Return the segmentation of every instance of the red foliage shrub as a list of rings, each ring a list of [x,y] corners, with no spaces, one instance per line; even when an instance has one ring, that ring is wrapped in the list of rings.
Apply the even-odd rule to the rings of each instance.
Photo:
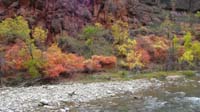
[[[99,62],[91,59],[87,60],[84,62],[84,71],[86,72],[90,72],[101,71],[102,69],[102,67]]]
[[[96,55],[92,56],[92,59],[87,60],[84,62],[85,66],[85,71],[89,72],[100,71],[103,69],[108,68],[114,68],[116,64],[117,60],[115,56],[99,56]]]
[[[58,77],[60,73],[64,72],[68,73],[79,72],[84,70],[84,66],[83,61],[84,63],[84,58],[79,56],[77,56],[74,54],[66,54],[61,52],[60,48],[57,47],[57,45],[54,45],[49,48],[48,49],[46,53],[45,52],[46,63],[44,67],[45,71],[47,75],[47,77]]]
[[[152,60],[153,62],[162,63],[166,60],[167,56],[167,50],[160,48],[155,48],[153,52]]]
[[[169,47],[169,40],[166,39],[162,37],[158,37],[153,35],[149,36],[142,37],[137,39],[137,48],[140,49],[142,48],[146,53],[144,54],[149,55],[146,58],[148,58],[146,59],[155,63],[161,63],[166,60]],[[144,60],[145,57],[144,57],[143,57]]]
[[[76,54],[67,53],[63,53],[57,45],[52,45],[52,46],[48,48],[46,52],[43,52],[43,61],[41,62],[45,63],[41,65],[41,69],[39,70],[45,71],[42,73],[45,73],[45,77],[51,77],[49,78],[58,77],[61,73],[65,73],[69,74],[74,73],[87,71],[91,71],[95,72],[96,71],[100,71],[105,68],[107,67],[111,68],[115,67],[116,61],[116,57],[112,56],[108,57],[100,56],[92,56],[92,59],[86,60],[83,57],[75,55]],[[26,69],[26,67],[24,63],[31,59],[30,55],[28,53],[26,44],[23,42],[17,42],[17,43],[7,48],[6,52],[5,53],[5,59],[6,63],[4,67],[1,68],[4,68],[6,70],[21,70]]]
[[[93,57],[92,55],[92,60],[98,62],[102,67],[103,68],[111,68],[115,67],[115,66],[117,62],[117,60],[115,56],[106,56],[108,57],[104,56],[100,56],[94,55]]]
[[[7,70],[19,70],[24,68],[24,62],[30,59],[30,57],[31,56],[27,55],[27,51],[25,50],[27,46],[26,45],[24,42],[20,41],[21,42],[18,42],[15,44],[11,46],[8,46],[6,51],[5,54],[5,61],[6,63],[4,67],[3,68]]]
[[[66,70],[63,65],[59,64],[55,64],[57,65],[52,65],[47,68],[46,68],[48,76],[49,77],[57,77],[61,74],[60,73],[67,71]]]
[[[141,57],[142,60],[141,61],[144,65],[148,65],[150,62],[151,57],[148,52],[144,49],[140,49],[139,52],[142,54]]]

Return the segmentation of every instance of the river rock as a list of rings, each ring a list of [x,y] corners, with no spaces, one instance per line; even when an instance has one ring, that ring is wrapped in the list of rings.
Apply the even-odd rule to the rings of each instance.
[[[43,100],[40,100],[40,102],[39,106],[42,106],[49,105],[49,101],[45,99],[41,99]]]
[[[152,78],[149,80],[155,83],[160,83],[160,81],[159,80],[155,78]]]
[[[196,73],[195,76],[200,77],[200,73]]]
[[[54,109],[56,107],[45,105],[44,108],[49,109]]]
[[[187,102],[192,102],[190,103],[195,104],[200,105],[200,98],[196,97],[186,97],[183,99]]]
[[[183,97],[187,94],[184,92],[177,92],[173,94],[177,96],[179,97]]]
[[[179,81],[177,80],[181,81],[179,80],[184,80],[185,77],[180,75],[174,75],[172,76],[167,76],[166,79],[168,81]]]
[[[70,109],[67,107],[63,108],[65,109],[60,109],[60,112],[69,112]]]

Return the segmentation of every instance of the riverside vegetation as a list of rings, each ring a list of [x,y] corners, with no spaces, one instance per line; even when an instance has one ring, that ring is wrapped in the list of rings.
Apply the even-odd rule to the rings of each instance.
[[[30,19],[23,15],[16,15],[2,19],[0,23],[0,70],[1,84],[14,84],[26,81],[46,81],[60,79],[91,79],[97,77],[108,80],[117,79],[132,79],[142,77],[161,77],[169,74],[180,73],[192,75],[199,69],[200,59],[200,40],[196,29],[198,29],[198,22],[194,24],[189,20],[190,25],[187,23],[177,22],[173,20],[172,14],[165,11],[164,19],[156,28],[151,25],[147,26],[140,24],[137,29],[141,31],[138,35],[131,35],[132,24],[124,18],[124,15],[116,15],[111,12],[102,21],[101,14],[96,18],[94,13],[93,21],[84,25],[75,35],[63,30],[56,34],[56,30],[61,30],[58,28],[53,30],[45,25],[39,24],[31,25]],[[194,19],[199,20],[199,13],[188,15]],[[25,6],[36,14],[34,7]],[[22,7],[26,2],[19,1]],[[142,34],[143,31],[148,34]],[[102,10],[98,10],[100,14]]]
[[[1,64],[1,73],[4,77],[33,78],[55,78],[60,76],[73,77],[74,74],[81,73],[91,73],[107,71],[110,69],[110,71],[118,69],[123,71],[115,74],[127,75],[127,73],[122,70],[131,71],[137,73],[150,70],[168,70],[170,65],[170,70],[195,70],[198,66],[200,58],[200,42],[193,37],[191,32],[188,31],[183,37],[178,37],[174,34],[171,40],[166,37],[160,37],[152,35],[150,36],[139,37],[131,39],[128,28],[128,23],[117,20],[111,27],[111,32],[113,36],[113,41],[109,43],[104,40],[99,40],[104,33],[106,33],[106,30],[99,22],[92,26],[86,26],[81,34],[81,39],[75,41],[79,41],[83,46],[79,46],[81,51],[85,47],[86,50],[80,52],[79,54],[65,52],[60,48],[63,48],[70,37],[61,37],[56,41],[50,45],[45,44],[45,40],[47,36],[48,31],[40,26],[30,29],[26,20],[21,16],[6,19],[0,24],[1,46],[2,61]],[[100,51],[96,48],[98,44],[105,45],[104,51]],[[107,47],[113,47],[108,49]],[[168,63],[169,61],[174,63]],[[86,58],[83,57],[85,54]]]

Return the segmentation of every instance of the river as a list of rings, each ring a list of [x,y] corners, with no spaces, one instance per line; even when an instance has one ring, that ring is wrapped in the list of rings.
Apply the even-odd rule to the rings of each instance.
[[[200,112],[200,78],[198,77],[193,77],[193,78],[181,80],[173,81],[165,81],[165,83],[162,87],[158,88],[151,88],[133,95],[133,94],[129,93],[118,95],[111,97],[105,98],[98,100],[92,101],[88,103],[85,103],[73,108],[71,111],[74,112]]]

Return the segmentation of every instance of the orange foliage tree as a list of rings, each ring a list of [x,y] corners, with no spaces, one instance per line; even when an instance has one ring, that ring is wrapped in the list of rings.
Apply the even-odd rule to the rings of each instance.
[[[57,77],[61,74],[59,73],[65,72],[70,73],[75,72],[82,71],[84,70],[84,66],[83,61],[84,63],[84,58],[82,57],[77,56],[74,54],[68,54],[62,53],[61,49],[55,44],[52,45],[52,46],[48,48],[46,52],[44,53],[46,61],[47,62],[44,66],[45,72],[48,77]]]

